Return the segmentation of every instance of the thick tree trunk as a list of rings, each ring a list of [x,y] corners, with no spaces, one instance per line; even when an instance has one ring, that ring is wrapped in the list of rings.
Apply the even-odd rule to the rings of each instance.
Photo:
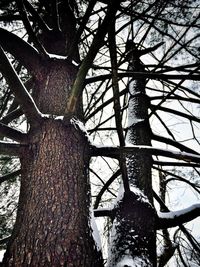
[[[60,120],[45,119],[40,128],[30,133],[30,146],[25,150],[21,159],[22,169],[22,182],[18,214],[16,224],[8,250],[4,262],[5,266],[88,266],[101,266],[100,261],[98,259],[91,230],[90,223],[88,223],[89,211],[89,199],[90,193],[87,173],[88,161],[88,143],[86,138],[83,133],[79,130],[77,125],[70,124],[66,125]]]
[[[89,145],[88,140],[85,134],[79,127],[75,118],[69,118],[64,121],[61,117],[56,117],[63,115],[70,92],[71,87],[75,79],[77,72],[76,68],[65,60],[60,58],[56,59],[41,60],[41,65],[34,80],[33,93],[33,97],[40,111],[45,114],[50,114],[43,117],[40,124],[30,125],[27,147],[23,151],[20,159],[22,172],[21,175],[21,189],[17,217],[13,233],[4,258],[3,266],[10,266],[17,267],[28,266],[39,267],[51,266],[84,267],[103,266],[101,254],[93,237],[90,220],[90,184],[88,180],[89,150]],[[55,42],[51,41],[44,35],[40,38],[49,52],[66,55],[70,45],[69,37],[75,32],[72,15],[67,8],[68,5],[64,0],[63,5],[63,16],[70,16],[64,17],[60,16],[62,30],[65,31],[65,39],[63,34],[61,39],[55,36]],[[80,98],[79,109],[76,114],[81,118],[82,104]]]

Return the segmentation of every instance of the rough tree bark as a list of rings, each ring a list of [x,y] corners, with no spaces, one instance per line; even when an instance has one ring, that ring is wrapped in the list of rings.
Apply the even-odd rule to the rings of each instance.
[[[24,266],[67,266],[71,267],[84,266],[103,266],[101,255],[93,238],[90,220],[90,188],[88,178],[89,150],[89,144],[84,132],[80,129],[74,118],[63,119],[58,115],[63,115],[71,87],[76,77],[77,71],[74,65],[63,59],[43,58],[34,73],[33,98],[40,111],[44,114],[54,114],[43,116],[39,122],[30,123],[30,129],[28,133],[26,145],[21,151],[20,157],[21,167],[21,189],[17,217],[13,232],[3,262],[3,266],[19,267]],[[69,50],[72,36],[76,30],[73,16],[69,5],[63,2],[59,13],[62,32],[43,32],[42,37],[37,37],[45,47],[47,52],[62,55],[66,55]],[[75,115],[82,117],[81,108]],[[74,60],[78,57],[77,52]]]
[[[156,214],[153,207],[153,197],[151,175],[151,169],[152,163],[151,156],[144,153],[136,153],[126,156],[127,167],[127,171],[130,187],[130,191],[125,190],[120,197],[115,207],[115,216],[111,237],[112,241],[110,245],[111,249],[110,250],[109,267],[116,266],[156,266],[156,221],[155,223]],[[128,118],[128,125],[126,138],[126,142],[130,145],[151,145],[150,130],[148,119],[148,109],[149,105],[148,98],[145,92],[146,80],[144,79],[137,80],[131,80],[128,85],[129,95]],[[129,48],[130,61],[129,70],[134,71],[144,72],[144,68],[139,58],[139,52],[132,42],[131,39],[128,44]]]
[[[29,138],[29,146],[22,152],[21,163],[21,189],[18,214],[17,219],[13,233],[4,261],[5,266],[92,266],[95,264],[99,266],[95,245],[88,220],[89,214],[89,185],[86,171],[88,163],[88,146],[87,141],[83,133],[73,124],[66,125],[60,120],[45,119],[41,126],[37,129],[30,131]]]

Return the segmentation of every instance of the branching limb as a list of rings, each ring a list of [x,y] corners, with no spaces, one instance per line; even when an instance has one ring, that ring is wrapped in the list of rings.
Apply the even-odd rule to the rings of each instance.
[[[196,204],[195,204],[185,209],[180,210],[175,212],[172,211],[168,212],[158,212],[158,216],[159,218],[157,226],[157,229],[165,229],[167,228],[179,226],[179,225],[190,221],[200,216],[200,203]]]
[[[38,24],[43,31],[47,32],[51,31],[51,30],[39,14],[32,5],[31,3],[30,3],[26,0],[24,0],[24,5],[28,11],[29,11],[32,16],[33,20],[38,23]]]
[[[197,154],[198,156],[198,152],[197,152],[194,150],[174,140],[161,136],[153,134],[152,135],[152,139],[153,139],[160,142],[165,142],[163,143],[168,144],[180,149],[182,151],[184,151],[190,153]]]
[[[52,1],[51,0],[52,10],[53,24],[53,28],[55,32],[61,32],[60,25],[59,19],[60,21],[58,10],[58,1],[56,0]]]
[[[190,154],[192,153],[179,152],[170,150],[166,150],[157,148],[155,148],[148,146],[133,145],[129,147],[105,147],[94,147],[96,146],[91,147],[91,156],[103,156],[108,157],[119,158],[120,153],[125,154],[129,154],[137,152],[138,153],[145,153],[157,156],[163,156],[185,161],[200,163],[200,155]]]
[[[16,170],[18,171],[15,171],[11,173],[4,175],[0,177],[0,184],[13,178],[17,176],[21,173],[21,170]]]
[[[35,74],[36,70],[37,70],[39,65],[40,65],[40,56],[38,52],[30,45],[22,39],[20,38],[16,35],[4,29],[0,28],[0,44],[3,48],[3,49],[11,54],[32,73]]]
[[[14,129],[0,122],[0,135],[2,135],[9,138],[14,140],[15,141],[22,143],[26,140],[26,134],[25,134],[20,131]]]
[[[154,111],[153,109],[151,114],[153,114],[154,112],[154,114],[160,122],[161,124],[165,129],[169,136],[171,136],[174,141],[176,141],[176,140],[173,134],[165,123],[155,110]]]
[[[113,216],[113,212],[114,214],[113,210],[107,209],[97,209],[93,210],[94,214],[95,217],[102,217],[107,216],[112,218]]]
[[[8,125],[6,124],[8,124],[13,120],[14,120],[19,117],[23,115],[23,110],[22,112],[21,108],[18,108],[10,112],[5,116],[1,119],[1,123]]]
[[[24,0],[17,0],[16,2],[20,13],[22,17],[23,22],[27,32],[30,38],[33,43],[44,57],[48,56],[47,55],[46,51],[42,45],[39,41],[34,32],[31,25],[27,15],[23,1]]]
[[[153,105],[151,103],[151,108],[152,106],[153,110],[160,110],[166,112],[172,113],[172,114],[186,118],[190,120],[191,121],[195,121],[199,123],[200,123],[200,118],[184,113],[176,110],[172,110],[172,109],[161,106],[157,107],[159,106]]]
[[[138,56],[136,57],[138,58],[144,55],[152,52],[156,50],[162,45],[165,43],[163,42],[161,42],[156,45],[155,46],[144,49],[140,49],[140,51],[133,42],[132,40],[127,40],[126,46],[127,50],[125,53],[126,53],[125,58],[121,63],[120,61],[120,65],[127,61],[129,61],[133,54],[134,52],[134,56]]]
[[[88,115],[85,119],[86,121],[88,120],[100,111],[105,107],[112,103],[118,96],[114,95],[113,97],[103,102],[100,106],[96,107],[96,109]],[[119,96],[121,96],[125,94],[125,92],[126,94],[128,90],[127,89],[123,89],[123,90],[119,92]]]
[[[115,31],[115,20],[114,20],[111,25],[110,30],[108,33],[109,50],[110,54],[111,61],[112,77],[112,84],[114,100],[114,106],[115,120],[119,142],[120,146],[124,147],[125,145],[125,141],[123,129],[122,124],[122,117],[120,101],[120,97],[118,79],[118,72],[117,67],[118,69],[117,58],[117,53]],[[119,159],[119,163],[121,170],[122,175],[122,179],[125,191],[130,191],[130,187],[129,186],[127,170],[126,165],[126,160],[124,156],[125,155],[121,155]]]
[[[14,156],[18,156],[20,155],[20,151],[23,145],[18,144],[14,143],[0,141],[0,154],[5,155]]]
[[[165,161],[155,161],[154,159],[153,163],[154,165],[165,166],[172,166],[187,167],[196,168],[200,168],[200,164],[191,163],[189,162],[190,163],[185,162],[181,162],[167,161],[169,162]]]
[[[83,33],[84,30],[93,9],[97,1],[98,0],[90,0],[88,4],[87,10],[86,11],[83,17],[80,25],[77,31],[73,41],[69,50],[68,58],[69,56],[69,58],[73,58],[74,50],[76,46],[77,45],[82,33]]]
[[[27,117],[31,122],[35,122],[40,120],[41,116],[41,114],[31,96],[19,78],[13,67],[4,52],[2,48],[0,46],[0,71],[1,71],[9,86],[11,91],[14,93],[17,99],[18,103],[20,103],[22,109]]]
[[[77,76],[73,85],[71,92],[65,111],[66,116],[69,114],[73,114],[76,112],[77,104],[78,99],[81,94],[83,90],[83,87],[87,73],[93,62],[99,50],[102,46],[104,43],[104,39],[109,29],[109,26],[111,22],[114,18],[118,8],[120,1],[119,0],[115,1],[113,0],[109,2],[109,4],[108,9],[105,17],[102,23],[99,27],[97,33],[94,38],[92,43],[87,54],[82,63],[77,74]]]
[[[178,180],[177,181],[186,183],[191,186],[194,190],[200,194],[200,190],[197,188],[200,188],[200,186],[184,178],[169,171],[167,171],[163,169],[155,167],[152,167],[157,170],[158,170],[158,171],[163,173],[168,176],[170,176],[170,178],[167,178],[164,183],[165,188],[167,184],[168,183],[174,180]]]
[[[121,171],[119,169],[118,171],[114,173],[104,185],[101,189],[96,198],[96,200],[94,205],[94,209],[97,209],[101,200],[101,198],[104,193],[116,178],[120,175]]]
[[[193,237],[184,226],[185,225],[179,224],[175,226],[179,226],[180,229],[188,239],[189,241],[192,245],[195,250],[199,253],[200,253],[200,251],[199,244],[196,243]],[[154,197],[159,204],[163,211],[166,213],[170,212],[170,211],[163,201],[160,199],[158,195],[154,192]],[[159,217],[157,217],[158,222],[159,221]],[[166,229],[166,227],[162,228],[165,229]],[[157,227],[157,229],[161,229],[159,228]],[[158,225],[159,227],[159,222]],[[199,203],[198,205],[200,205]]]
[[[124,72],[118,73],[118,77],[120,78],[131,77],[134,79],[141,79],[139,78],[148,79],[152,79],[164,81],[169,80],[187,80],[200,81],[200,76],[198,75],[179,74],[162,74],[154,72],[134,72],[136,71],[130,72],[130,71],[128,72]],[[85,84],[93,83],[95,82],[104,80],[109,79],[111,78],[111,74],[103,74],[105,75],[100,75],[89,78],[86,79]]]

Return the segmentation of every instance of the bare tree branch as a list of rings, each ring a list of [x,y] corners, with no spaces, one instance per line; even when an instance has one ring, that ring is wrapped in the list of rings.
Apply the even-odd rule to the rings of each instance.
[[[13,67],[4,52],[2,48],[0,46],[0,70],[2,73],[7,82],[10,87],[11,91],[14,93],[24,112],[28,119],[33,122],[39,121],[41,117],[41,114],[31,96],[19,78]]]
[[[97,217],[103,217],[107,216],[112,218],[114,213],[114,211],[109,209],[94,209],[93,212],[94,212],[94,216]]]
[[[11,54],[22,64],[32,73],[35,74],[39,65],[40,65],[40,56],[38,52],[30,45],[21,38],[20,38],[16,35],[4,29],[0,28],[0,44],[3,48],[3,49]]]
[[[23,115],[24,114],[22,110],[20,109],[22,108],[18,108],[10,112],[5,116],[2,118],[0,122],[7,125],[9,123],[13,120],[14,120],[19,117]]]
[[[104,185],[101,189],[97,196],[96,197],[95,203],[94,205],[94,209],[97,209],[99,204],[101,200],[101,198],[104,193],[116,178],[120,175],[121,171],[119,170],[115,172]]]
[[[22,143],[24,143],[26,139],[26,134],[25,134],[20,131],[14,129],[0,122],[0,134],[9,138],[13,139],[15,141]]]
[[[20,155],[20,151],[23,146],[23,145],[18,144],[14,143],[0,141],[0,154],[5,155],[14,156],[18,156]]]
[[[163,142],[163,143],[171,145],[178,148],[182,151],[188,152],[189,153],[196,154],[198,155],[199,153],[192,149],[174,140],[161,136],[154,134],[152,134],[152,139],[157,140],[155,141]]]
[[[80,25],[72,42],[71,46],[69,50],[69,55],[68,53],[69,58],[73,58],[74,50],[81,36],[81,34],[82,34],[87,23],[92,11],[93,11],[93,9],[97,1],[98,0],[90,0],[88,4],[87,10],[86,11],[83,17]]]
[[[13,178],[17,176],[21,173],[21,170],[16,170],[18,171],[15,171],[11,173],[4,175],[0,177],[0,184],[6,181],[8,181],[8,180]]]
[[[175,212],[171,211],[169,212],[158,212],[158,217],[159,217],[157,225],[157,229],[164,229],[173,227],[178,226],[181,224],[188,222],[200,216],[200,204],[195,204],[185,209],[180,210]]]
[[[155,112],[155,110],[160,110],[166,112],[172,113],[172,114],[180,116],[189,119],[187,120],[195,121],[199,123],[200,123],[200,118],[184,113],[176,110],[172,110],[172,109],[161,106],[157,107],[159,106],[153,105],[151,103],[151,106]]]
[[[114,108],[115,120],[119,142],[120,146],[125,146],[125,141],[123,129],[122,124],[122,117],[120,101],[120,97],[118,79],[118,73],[117,54],[115,30],[115,20],[114,20],[111,25],[110,30],[108,33],[109,53],[110,53],[112,73],[112,81],[113,95],[115,96],[114,101]],[[126,165],[126,160],[123,154],[119,158],[119,164],[121,169],[122,179],[125,191],[130,191],[130,187],[129,186],[127,170]]]
[[[47,56],[47,52],[46,51],[42,45],[39,41],[37,37],[34,32],[27,15],[24,5],[23,0],[18,0],[16,1],[19,11],[20,15],[21,13],[23,23],[24,23],[25,28],[31,40],[40,52],[42,56],[46,57]]]
[[[200,168],[200,164],[197,164],[189,162],[190,163],[184,162],[177,162],[167,161],[169,162],[165,161],[155,161],[154,159],[153,163],[154,165],[165,166],[175,166],[179,167],[177,166],[185,167]]]
[[[104,44],[104,39],[109,29],[110,22],[114,19],[116,13],[119,5],[120,4],[120,0],[115,1],[113,0],[109,2],[108,9],[105,17],[102,23],[99,27],[97,33],[94,38],[92,43],[87,54],[82,63],[77,74],[77,76],[73,85],[69,99],[65,110],[65,114],[73,114],[76,110],[77,101],[82,92],[84,83],[85,82],[85,78],[91,65],[92,65],[93,61],[102,45]]]
[[[24,5],[28,11],[29,11],[32,16],[33,20],[37,22],[40,27],[43,31],[50,32],[51,30],[39,14],[32,5],[31,3],[30,3],[26,0],[24,0]]]
[[[102,156],[109,157],[118,158],[121,153],[124,154],[130,154],[135,152],[140,153],[146,153],[157,156],[161,156],[168,157],[172,158],[189,162],[200,163],[200,155],[193,154],[184,152],[179,152],[170,150],[166,150],[157,148],[154,148],[150,146],[134,145],[130,146],[132,147],[107,147],[109,146],[102,147],[98,147],[92,146],[91,149],[91,156]]]
[[[118,73],[118,76],[119,78],[132,77],[133,79],[146,78],[158,80],[187,80],[200,81],[200,77],[199,75],[179,74],[164,74],[149,72],[132,72],[128,71],[130,72],[122,72]],[[105,75],[100,75],[89,78],[88,77],[85,81],[85,84],[93,83],[95,82],[104,80],[109,79],[111,78],[111,74],[103,74]]]

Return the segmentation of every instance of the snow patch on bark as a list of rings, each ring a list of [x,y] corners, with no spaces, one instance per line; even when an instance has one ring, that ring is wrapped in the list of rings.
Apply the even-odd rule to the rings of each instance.
[[[61,120],[61,122],[64,118],[64,116],[57,116],[56,115],[55,120]]]
[[[131,128],[130,127],[135,125],[136,124],[144,121],[144,119],[136,118],[135,119],[135,114],[133,117],[130,113],[129,119],[128,117],[128,121],[127,128]]]
[[[0,264],[2,262],[5,251],[6,250],[1,250],[0,253]]]
[[[137,198],[140,202],[144,202],[147,203],[151,205],[151,204],[148,199],[140,189],[134,185],[130,185],[130,189],[137,197]]]
[[[74,117],[71,119],[70,118],[70,123],[73,124],[76,129],[78,128],[79,129],[86,134],[87,134],[87,132],[84,125],[81,121]]]
[[[64,56],[56,54],[47,53],[48,57],[52,59],[62,60],[66,60],[69,58],[66,56]],[[77,67],[78,66],[80,65],[75,61],[73,60],[71,61],[73,65]]]
[[[94,214],[92,210],[90,212],[90,226],[92,230],[92,235],[95,242],[96,247],[98,251],[101,251],[102,247],[101,245],[101,241],[98,229],[96,223],[94,216]]]
[[[91,145],[91,139],[86,129],[84,124],[79,120],[77,118],[73,117],[74,118],[70,119],[70,123],[78,130],[79,129],[85,136],[88,140],[88,141]]]
[[[148,261],[149,260],[143,257],[135,257],[133,258],[129,256],[126,256],[120,260],[120,262],[115,266],[118,267],[140,267],[147,266],[151,267],[153,265]]]
[[[136,196],[138,201],[147,203],[151,205],[151,204],[148,199],[144,194],[136,185],[130,184],[130,191],[134,193]],[[123,199],[125,191],[124,192],[124,188],[123,183],[121,183],[119,188],[117,197],[114,202],[111,208],[112,209],[116,206],[117,206],[119,202]]]

